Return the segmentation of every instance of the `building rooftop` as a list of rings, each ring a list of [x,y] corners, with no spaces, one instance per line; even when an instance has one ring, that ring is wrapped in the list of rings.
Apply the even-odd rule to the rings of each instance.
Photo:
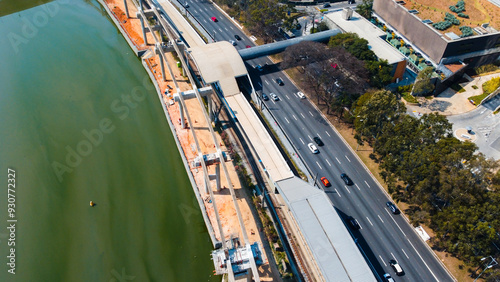
[[[342,15],[344,10],[336,10],[326,14],[325,16],[332,21],[341,29],[346,32],[358,34],[359,37],[367,40],[371,49],[379,58],[387,60],[390,65],[394,64],[404,60],[404,56],[384,40],[380,37],[386,36],[385,32],[380,29],[354,11],[350,20],[345,20]]]
[[[221,41],[219,42],[213,43],[201,46],[196,46],[189,49],[192,57],[194,58],[204,80],[208,84],[218,82],[225,97],[231,96],[240,93],[237,83],[235,78],[247,75],[247,71],[243,61],[235,47],[230,43],[226,41]]]
[[[297,177],[292,177],[277,182],[278,190],[285,200],[293,215],[313,255],[317,265],[321,270],[323,276],[326,281],[362,281],[364,282],[377,280],[345,226],[343,222],[324,192],[314,187]]]

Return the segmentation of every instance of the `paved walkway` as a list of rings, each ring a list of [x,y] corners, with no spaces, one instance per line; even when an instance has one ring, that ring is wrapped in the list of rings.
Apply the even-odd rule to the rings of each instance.
[[[420,106],[407,105],[408,112],[412,113],[417,117],[425,113],[438,112],[446,116],[463,114],[471,111],[477,108],[477,107],[469,102],[470,97],[482,94],[482,85],[483,83],[496,77],[500,77],[500,73],[497,73],[489,75],[471,78],[472,80],[468,82],[459,84],[467,91],[460,93],[456,92],[450,88],[443,92],[433,99],[429,100],[424,98],[419,98]],[[477,86],[478,89],[474,89],[473,86]]]
[[[487,157],[500,160],[500,115],[494,115],[493,111],[499,103],[498,96],[485,104],[478,107],[473,105],[469,101],[469,97],[482,94],[482,85],[483,83],[496,77],[500,77],[500,72],[494,74],[471,78],[469,82],[459,84],[467,91],[460,93],[456,92],[450,88],[430,101],[424,98],[419,98],[420,106],[407,105],[408,112],[419,118],[423,113],[437,112],[447,116],[449,121],[453,124],[453,130],[454,136],[460,140],[474,142],[478,147],[480,152]],[[466,131],[469,126],[472,130],[470,132]],[[478,89],[471,88],[475,85]]]

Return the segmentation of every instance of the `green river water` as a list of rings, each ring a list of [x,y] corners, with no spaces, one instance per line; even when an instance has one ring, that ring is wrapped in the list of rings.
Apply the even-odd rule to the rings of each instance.
[[[124,39],[96,1],[73,0],[46,2],[26,6],[26,1],[0,0],[0,8],[8,7],[0,15],[0,281],[220,281],[220,277],[212,276],[213,265],[209,256],[212,246],[192,189],[155,90],[140,61],[132,52]],[[15,274],[9,273],[12,254],[10,248],[15,248]],[[9,192],[7,183],[15,183],[15,188]],[[7,174],[9,169],[15,170],[15,177]],[[97,204],[94,208],[88,204],[91,200]]]

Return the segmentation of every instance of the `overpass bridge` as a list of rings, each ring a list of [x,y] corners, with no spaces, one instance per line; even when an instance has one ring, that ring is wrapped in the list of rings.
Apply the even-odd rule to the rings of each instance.
[[[212,104],[214,98],[226,106],[258,166],[271,193],[279,190],[278,200],[289,208],[280,212],[280,216],[286,216],[287,228],[281,225],[280,218],[276,218],[281,232],[282,239],[291,243],[292,248],[288,253],[292,263],[297,256],[297,265],[291,264],[296,276],[305,280],[334,281],[376,281],[375,277],[326,195],[315,187],[295,176],[264,126],[238,87],[237,78],[247,79],[251,86],[251,81],[242,58],[250,59],[282,51],[289,45],[308,39],[303,38],[237,51],[230,43],[225,41],[207,44],[183,18],[171,2],[164,0],[139,0],[135,4],[138,8],[137,17],[141,19],[144,39],[146,43],[146,32],[153,34],[157,30],[167,35],[169,41],[167,45],[155,36],[155,54],[160,56],[163,73],[166,52],[176,52],[193,87],[191,93],[181,92],[175,80],[176,91],[175,98],[187,118],[189,127],[193,126],[185,100],[189,98],[197,99],[200,105],[205,106],[201,96],[207,97],[208,113],[203,113],[209,125],[214,116]],[[249,242],[224,161],[221,149],[217,143],[213,129],[209,127],[220,164],[229,182],[229,189],[232,196],[245,245],[239,249],[226,244],[226,240],[222,239],[221,248],[212,253],[217,274],[228,274],[230,281],[234,281],[237,274],[246,271],[248,279],[251,275],[255,281],[259,281],[254,247]],[[208,184],[210,180],[205,162],[201,161],[207,192],[211,197],[215,211],[217,211],[213,190]],[[316,34],[308,40],[324,40],[341,31],[334,30]],[[198,139],[193,131],[199,158],[203,159]],[[156,26],[151,26],[147,21],[152,15],[160,23]],[[286,235],[292,233],[302,248],[300,249]],[[220,218],[216,212],[217,222],[219,226],[220,238],[226,238],[222,232]],[[251,97],[256,101],[259,99],[252,87]],[[169,64],[167,69],[171,72]],[[271,208],[276,213],[272,204]]]

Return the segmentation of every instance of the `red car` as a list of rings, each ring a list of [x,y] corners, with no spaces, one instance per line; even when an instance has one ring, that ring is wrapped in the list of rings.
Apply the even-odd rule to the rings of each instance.
[[[324,185],[326,187],[330,187],[331,185],[331,184],[327,178],[325,177],[321,177],[321,181]]]
[[[213,22],[217,22],[218,21],[216,17],[211,17],[211,19]]]

